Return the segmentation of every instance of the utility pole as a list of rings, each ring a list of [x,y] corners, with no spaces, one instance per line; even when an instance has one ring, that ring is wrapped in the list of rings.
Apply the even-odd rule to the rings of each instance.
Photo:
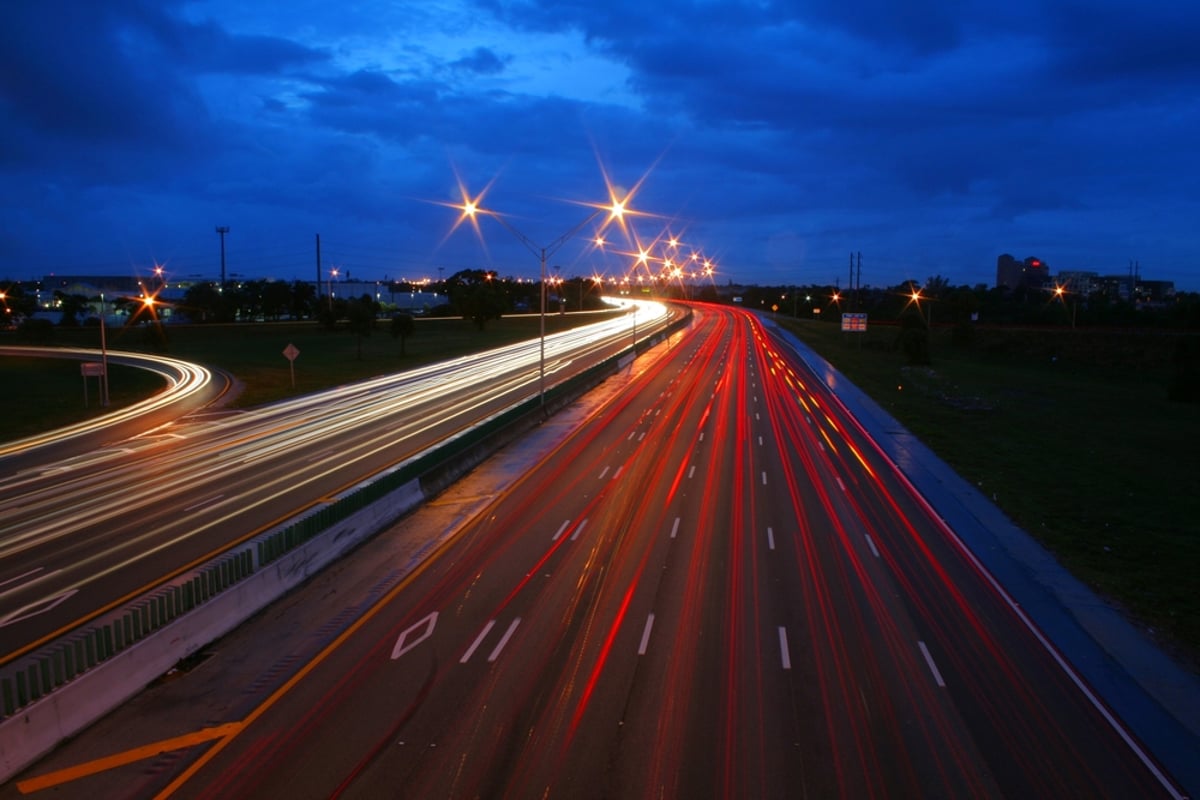
[[[848,289],[853,293],[854,283],[854,254],[852,251],[849,256],[849,272]],[[853,298],[850,304],[853,310],[854,303]],[[852,297],[854,297],[852,293]]]
[[[857,270],[857,276],[854,287],[856,299],[858,298],[861,292],[861,277],[862,255],[860,251],[857,254],[858,259]]]
[[[228,226],[217,226],[215,229],[220,236],[221,246],[221,276],[220,285],[223,287],[226,281],[225,241],[225,236],[230,230]]]

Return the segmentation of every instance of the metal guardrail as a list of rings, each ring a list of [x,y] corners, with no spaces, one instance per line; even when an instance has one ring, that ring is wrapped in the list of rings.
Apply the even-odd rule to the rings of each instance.
[[[443,471],[466,455],[524,419],[542,412],[542,402],[536,395],[508,409],[348,493],[292,523],[256,538],[248,547],[237,548],[133,602],[96,623],[89,624],[0,669],[0,719],[9,718],[184,615],[361,510],[377,502],[399,488]],[[625,353],[612,357],[546,390],[546,408],[561,407],[614,370]],[[647,349],[690,320],[690,311],[656,336],[637,342],[635,353]]]

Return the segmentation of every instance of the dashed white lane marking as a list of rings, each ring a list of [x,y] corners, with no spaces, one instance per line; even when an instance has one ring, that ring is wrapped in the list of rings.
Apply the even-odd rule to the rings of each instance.
[[[676,517],[673,524],[671,531],[670,538],[676,538],[680,523],[680,518]]]
[[[936,682],[939,687],[945,687],[945,683],[940,672],[931,655],[926,645],[923,641],[918,641],[918,645],[931,672]]]
[[[482,630],[464,654],[460,659],[460,663],[466,663],[471,657],[493,627],[496,621],[494,619],[488,621]]]
[[[599,475],[597,479],[603,479],[608,473],[611,467],[606,465],[605,467]]]
[[[871,536],[868,534],[864,534],[865,539],[868,544],[871,551],[876,558],[879,558],[880,556],[879,552],[876,547]]]
[[[690,468],[687,476],[689,479],[693,477],[696,469],[695,465],[692,465]]]
[[[561,536],[569,525],[571,520],[567,518],[562,524],[558,530],[552,538],[552,541],[557,541]]]
[[[773,530],[771,527],[767,527],[767,533],[768,545],[770,550],[775,550],[775,542],[773,534]]]
[[[488,657],[488,662],[494,662],[498,657],[520,623],[521,619],[517,616],[513,621]]]
[[[654,620],[654,614],[650,613],[647,618],[642,636],[640,642],[638,650],[638,655],[644,655],[647,649],[649,639]]]
[[[571,535],[570,540],[573,541],[577,539],[583,530],[589,520],[585,519],[581,520],[578,526],[575,530],[573,534]]]
[[[791,665],[790,654],[788,644],[787,636],[785,627],[779,625],[778,632],[781,651],[782,668],[786,670],[791,670]]]

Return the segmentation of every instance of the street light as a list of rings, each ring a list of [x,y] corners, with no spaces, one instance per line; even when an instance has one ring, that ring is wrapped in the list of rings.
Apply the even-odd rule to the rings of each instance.
[[[328,291],[329,307],[331,314],[333,311],[333,297],[332,282],[338,275],[338,268],[332,268],[328,280]]]
[[[101,401],[101,405],[106,408],[109,404],[109,393],[108,364],[106,344],[106,331],[105,304],[104,293],[100,292],[100,327],[102,358]]]
[[[475,221],[478,215],[489,216],[501,224],[512,234],[532,253],[539,258],[540,265],[539,360],[539,394],[541,407],[544,413],[545,401],[545,321],[547,297],[546,292],[546,268],[547,260],[583,228],[604,212],[609,214],[605,224],[614,220],[622,219],[626,211],[624,201],[619,201],[614,198],[609,206],[598,207],[585,219],[546,246],[539,246],[496,212],[480,208],[476,202],[468,199],[462,204],[457,206],[464,218],[468,217]]]

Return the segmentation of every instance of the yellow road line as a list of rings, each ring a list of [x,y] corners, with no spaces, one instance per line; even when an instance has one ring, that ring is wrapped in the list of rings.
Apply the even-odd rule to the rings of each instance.
[[[84,777],[165,753],[233,735],[242,728],[243,722],[234,722],[197,731],[146,745],[16,783],[17,788],[23,795],[49,788]]]
[[[457,540],[457,535],[452,535],[419,563],[415,568],[315,656],[278,688],[238,724],[238,729],[232,732],[198,758],[157,795],[155,800],[163,800],[170,797],[225,748],[246,728],[256,721],[280,700],[288,694],[322,663],[369,622],[432,565],[441,553],[450,548]]]

